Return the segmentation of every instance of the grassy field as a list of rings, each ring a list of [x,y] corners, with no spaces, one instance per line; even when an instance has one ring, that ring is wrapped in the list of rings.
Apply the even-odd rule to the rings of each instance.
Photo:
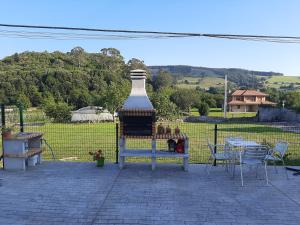
[[[232,112],[228,112],[227,114],[227,118],[232,118],[249,117],[253,117],[257,114],[254,112],[236,113]],[[211,108],[209,113],[208,116],[217,117],[223,117],[224,115],[224,113],[221,108]],[[193,116],[199,116],[199,113],[197,109],[195,108],[193,108],[190,113]]]
[[[45,138],[53,149],[57,158],[62,160],[81,161],[91,161],[91,158],[88,154],[89,151],[93,151],[102,148],[105,154],[106,160],[113,162],[115,161],[116,142],[115,131],[115,123],[81,124],[56,124],[48,123],[42,126],[27,126],[24,131],[31,132],[41,132],[45,133]],[[233,123],[229,124],[218,124],[218,142],[221,144],[226,136],[241,136],[247,139],[262,142],[265,138],[269,143],[274,143],[278,140],[285,140],[290,143],[289,150],[290,154],[289,159],[290,164],[300,164],[300,144],[299,140],[300,134],[285,132],[279,129],[264,125],[256,124],[246,124]],[[214,140],[214,124],[204,123],[196,123],[170,122],[163,125],[168,125],[173,129],[178,126],[182,131],[188,135],[190,142],[190,163],[206,163],[209,155],[207,144],[207,139]],[[128,140],[128,147],[151,148],[151,140]],[[44,159],[51,159],[51,152],[47,148],[43,154]],[[161,140],[158,144],[158,148],[166,148],[166,140]],[[177,160],[169,160],[167,161],[178,162]]]
[[[269,78],[268,81],[271,82],[289,82],[293,83],[300,82],[300,77],[296,76],[273,76]]]
[[[296,76],[271,76],[273,77],[269,77],[265,82],[265,84],[267,87],[276,88],[288,88],[289,85],[293,84],[294,88],[296,89],[300,89],[300,77]]]
[[[183,88],[194,88],[199,87],[203,89],[207,89],[210,87],[223,87],[224,85],[224,80],[223,78],[213,77],[206,77],[202,78],[198,77],[185,77],[180,80],[178,80],[176,85]],[[262,76],[257,76],[257,78],[266,78],[265,85],[268,87],[277,88],[288,89],[288,86],[292,84],[296,90],[299,89],[300,91],[300,77],[298,76],[274,76],[270,77]]]
[[[44,132],[44,137],[53,149],[57,159],[75,161],[92,161],[88,152],[103,149],[106,159],[111,162],[114,162],[116,157],[116,123],[80,123],[76,124],[70,123],[50,123],[40,112],[36,111],[30,115],[25,115],[25,132]],[[264,139],[271,143],[275,143],[278,140],[284,140],[289,141],[290,163],[300,165],[300,134],[288,132],[284,132],[280,129],[271,127],[267,125],[250,123],[224,123],[218,125],[218,143],[223,143],[224,137],[229,136],[241,136],[247,139],[262,142]],[[214,140],[214,124],[206,123],[167,122],[163,122],[165,126],[169,125],[173,130],[178,126],[182,132],[186,133],[190,140],[190,161],[193,163],[206,163],[209,155],[207,144],[207,139]],[[128,146],[132,148],[151,148],[151,140],[128,140],[128,141]],[[216,108],[212,108],[209,115],[212,116],[223,116],[221,109]],[[237,117],[254,116],[256,113],[242,113],[233,115],[229,112],[228,117]],[[43,154],[44,159],[51,160],[51,154],[50,150],[46,148]],[[166,149],[166,140],[160,140],[157,148]],[[196,109],[192,109],[192,115],[199,115]],[[42,123],[31,123],[39,120]],[[167,161],[178,162],[177,160],[169,160]],[[13,121],[18,121],[17,115],[16,117]],[[142,159],[131,159],[140,161]]]
[[[224,79],[215,77],[206,77],[202,78],[190,77],[185,77],[182,79],[177,81],[177,86],[184,88],[196,88],[197,86],[201,88],[206,89],[210,87],[220,87],[224,86]],[[189,83],[185,83],[186,80]]]

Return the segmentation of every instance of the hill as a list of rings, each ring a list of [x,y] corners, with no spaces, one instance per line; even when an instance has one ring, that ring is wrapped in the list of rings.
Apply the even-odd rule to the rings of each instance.
[[[163,66],[165,65],[161,66],[148,66],[154,76],[157,75],[160,70],[163,70],[168,72],[174,75],[182,75],[194,77],[202,77],[209,76],[220,77],[224,78],[226,74],[230,76],[230,74],[250,75],[259,76],[283,76],[283,74],[281,73],[275,72],[271,72],[255,71],[236,68],[217,68],[199,67],[183,65],[169,65]]]
[[[182,79],[184,77],[196,77],[198,78],[211,77],[224,78],[228,74],[228,80],[232,82],[241,87],[255,86],[259,86],[261,82],[257,77],[283,76],[283,73],[271,72],[256,71],[234,68],[217,68],[199,67],[180,65],[168,65],[164,66],[148,66],[153,76],[156,76],[160,70],[166,71],[177,77],[178,79]]]
[[[272,76],[270,77],[266,77],[260,78],[264,79],[264,83],[266,87],[274,88],[284,90],[300,90],[300,77],[298,76]]]
[[[75,109],[90,105],[97,105],[104,106],[113,111],[124,99],[130,90],[129,70],[132,69],[133,64],[131,59],[126,65],[122,56],[118,50],[111,48],[103,49],[98,53],[90,53],[86,52],[80,47],[75,47],[69,52],[65,53],[57,51],[53,52],[25,52],[6,57],[0,61],[0,103],[9,104],[16,104],[21,103],[26,106],[40,106],[47,100],[53,100],[67,103]],[[137,59],[134,63],[138,63]]]
[[[181,79],[178,79],[176,84],[178,87],[187,88],[194,88],[199,87],[202,89],[208,89],[211,87],[224,87],[224,82],[226,81],[222,78],[216,77],[205,77],[201,78],[193,77],[185,77]]]

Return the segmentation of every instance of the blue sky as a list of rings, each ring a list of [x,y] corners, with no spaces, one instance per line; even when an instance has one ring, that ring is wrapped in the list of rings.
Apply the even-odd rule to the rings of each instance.
[[[97,28],[147,30],[185,32],[248,34],[300,36],[300,1],[296,0],[209,0],[205,1],[197,0],[153,0],[149,1],[133,0],[55,0],[48,1],[32,0],[22,1],[12,0],[1,2],[0,11],[0,23],[63,26],[92,27]],[[97,40],[81,40],[73,41],[16,39],[0,37],[0,58],[19,52],[27,50],[32,51],[53,51],[58,50],[66,52],[76,46],[81,46],[88,52],[97,52],[106,47],[114,47],[120,50],[125,59],[136,58],[142,59],[148,65],[176,65],[174,64],[214,67],[235,68],[241,68],[257,70],[282,72],[288,75],[300,75],[300,44],[287,44],[265,43],[199,38],[156,40],[115,40],[111,41]]]

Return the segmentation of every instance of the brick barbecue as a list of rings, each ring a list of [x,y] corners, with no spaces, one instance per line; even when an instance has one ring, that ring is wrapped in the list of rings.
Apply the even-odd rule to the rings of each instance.
[[[138,137],[145,138],[151,138],[155,136],[156,128],[156,123],[155,125],[156,117],[156,112],[154,108],[147,95],[145,87],[146,76],[146,72],[143,70],[131,70],[130,74],[132,82],[132,87],[131,92],[129,96],[124,103],[122,107],[118,112],[120,120],[120,132],[121,136],[127,137],[138,138]]]

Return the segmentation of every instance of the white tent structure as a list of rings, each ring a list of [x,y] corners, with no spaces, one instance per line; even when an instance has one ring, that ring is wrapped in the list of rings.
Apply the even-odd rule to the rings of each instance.
[[[71,121],[74,122],[97,122],[110,121],[114,121],[114,118],[112,114],[107,110],[97,106],[89,106],[82,108],[75,111],[72,111],[72,116]]]

